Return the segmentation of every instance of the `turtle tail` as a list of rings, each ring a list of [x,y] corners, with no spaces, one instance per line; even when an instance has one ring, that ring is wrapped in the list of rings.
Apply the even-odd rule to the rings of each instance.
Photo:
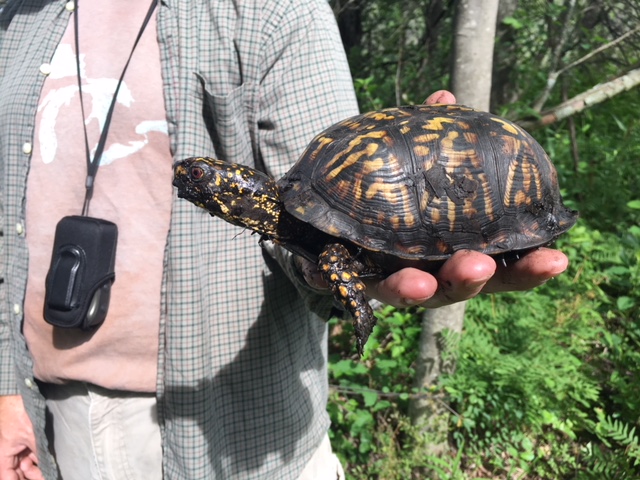
[[[344,245],[336,244],[328,244],[318,258],[318,267],[324,279],[329,285],[334,296],[353,317],[358,353],[362,355],[364,347],[376,323],[376,318],[365,294],[366,288],[364,283],[359,277],[360,263],[355,260]]]

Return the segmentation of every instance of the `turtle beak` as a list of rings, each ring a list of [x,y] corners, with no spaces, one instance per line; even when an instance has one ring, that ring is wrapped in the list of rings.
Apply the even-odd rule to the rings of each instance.
[[[184,180],[187,176],[188,173],[186,168],[183,163],[180,161],[175,163],[173,168],[174,170],[174,176],[172,184],[178,188],[178,198],[184,198],[184,193],[186,185],[185,186]]]

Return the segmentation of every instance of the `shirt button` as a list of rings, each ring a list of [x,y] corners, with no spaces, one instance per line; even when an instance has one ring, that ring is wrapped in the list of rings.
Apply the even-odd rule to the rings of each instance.
[[[19,315],[21,312],[21,306],[17,303],[13,305],[13,310],[14,314]]]
[[[25,385],[30,389],[33,389],[35,385],[35,383],[29,378],[25,378],[24,383],[25,381]]]
[[[16,232],[18,235],[22,235],[24,232],[24,227],[22,223],[16,223]]]
[[[52,70],[51,64],[47,63],[43,63],[39,68],[40,72],[44,75],[48,75],[51,74]]]
[[[75,1],[71,0],[72,1],[68,1],[65,5],[65,9],[70,12],[73,12],[75,9]]]
[[[27,155],[31,154],[32,152],[32,144],[29,142],[25,142],[22,146],[22,152]]]

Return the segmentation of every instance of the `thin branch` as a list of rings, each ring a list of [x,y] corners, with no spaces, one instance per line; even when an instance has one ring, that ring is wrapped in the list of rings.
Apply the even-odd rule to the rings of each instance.
[[[556,83],[559,76],[569,70],[583,63],[594,56],[614,46],[623,41],[628,37],[640,31],[640,26],[627,32],[616,39],[601,46],[577,60],[556,71],[550,73],[547,80],[547,84],[542,94],[532,107],[536,111],[540,111],[547,100]]]
[[[540,111],[546,102],[557,80],[558,74],[554,71],[559,62],[563,53],[564,47],[568,40],[571,32],[569,27],[572,22],[576,1],[574,0],[570,0],[569,5],[564,20],[564,24],[561,30],[561,36],[554,49],[550,64],[550,70],[553,70],[549,75],[546,86],[541,95],[535,103],[533,107],[535,111]]]
[[[543,127],[576,114],[588,108],[611,98],[625,91],[627,91],[640,85],[640,67],[612,80],[598,85],[592,88],[541,114],[540,118],[533,120],[526,120],[518,121],[519,125],[528,130]]]
[[[556,74],[559,75],[572,68],[582,63],[601,52],[612,47],[625,40],[629,36],[634,34],[640,31],[640,25],[634,29],[624,34],[616,39],[601,46],[577,60],[557,71]]]

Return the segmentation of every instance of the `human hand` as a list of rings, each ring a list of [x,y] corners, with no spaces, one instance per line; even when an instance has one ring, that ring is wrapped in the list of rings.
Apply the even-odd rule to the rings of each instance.
[[[562,273],[568,267],[568,259],[561,251],[545,248],[539,248],[524,255],[518,260],[505,266],[497,263],[492,257],[478,252],[466,250],[455,252],[434,275],[412,268],[405,268],[378,282],[368,282],[367,287],[368,294],[384,303],[400,307],[418,305],[430,308],[435,308],[470,299],[480,293],[491,293],[532,289],[543,284],[550,279]]]
[[[19,395],[0,396],[0,480],[45,480],[39,468],[36,453],[36,443],[31,421],[26,413],[22,399]]]

